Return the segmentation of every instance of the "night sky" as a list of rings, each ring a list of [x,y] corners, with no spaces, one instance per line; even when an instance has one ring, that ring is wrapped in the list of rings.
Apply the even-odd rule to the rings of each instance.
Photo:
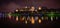
[[[36,7],[41,6],[49,8],[60,8],[60,0],[0,0],[0,11],[6,11],[4,10],[12,11],[16,9],[17,8],[19,8],[27,6],[29,7],[30,6],[35,6]]]

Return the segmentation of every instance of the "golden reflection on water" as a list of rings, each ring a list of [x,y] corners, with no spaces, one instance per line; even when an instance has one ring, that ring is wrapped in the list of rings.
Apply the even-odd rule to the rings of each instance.
[[[18,21],[18,16],[16,16],[16,21]]]
[[[34,24],[35,22],[34,17],[31,17],[31,24]]]
[[[39,19],[38,22],[41,23],[41,19]]]

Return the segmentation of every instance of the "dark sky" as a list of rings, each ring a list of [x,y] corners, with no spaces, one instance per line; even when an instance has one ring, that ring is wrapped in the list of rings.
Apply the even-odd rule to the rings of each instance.
[[[60,8],[60,0],[0,0],[0,8],[2,8],[3,11],[4,9],[7,10],[11,10],[12,8],[12,11],[17,8],[19,8],[23,7],[27,5],[28,6],[32,6],[32,5],[36,7],[40,6],[44,6],[48,8]],[[2,9],[0,9],[0,10],[1,10]]]

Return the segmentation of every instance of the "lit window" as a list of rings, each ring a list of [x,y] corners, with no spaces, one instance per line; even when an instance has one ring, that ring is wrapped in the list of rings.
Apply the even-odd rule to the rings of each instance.
[[[35,8],[33,7],[32,6],[30,10],[33,11],[34,11]]]

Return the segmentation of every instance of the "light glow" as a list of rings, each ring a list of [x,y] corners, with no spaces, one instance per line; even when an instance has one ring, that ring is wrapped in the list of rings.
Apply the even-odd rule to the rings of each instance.
[[[30,10],[30,11],[34,11],[35,8],[32,6]]]
[[[38,22],[41,23],[41,19],[39,19]]]
[[[27,25],[27,20],[25,22]]]
[[[27,6],[24,8],[29,8]]]
[[[35,22],[34,18],[32,17],[31,19],[31,23],[34,24]]]
[[[16,21],[18,21],[18,15],[16,18]]]
[[[38,20],[38,17],[35,17],[35,20]]]
[[[43,19],[45,18],[41,17],[43,21]]]
[[[39,10],[41,10],[41,7],[39,7]]]
[[[18,12],[18,10],[15,11]]]
[[[51,21],[53,21],[53,17],[51,15]]]
[[[8,15],[9,19],[11,19],[11,13],[10,11]]]
[[[26,19],[24,18],[26,17],[22,17],[22,20]]]

